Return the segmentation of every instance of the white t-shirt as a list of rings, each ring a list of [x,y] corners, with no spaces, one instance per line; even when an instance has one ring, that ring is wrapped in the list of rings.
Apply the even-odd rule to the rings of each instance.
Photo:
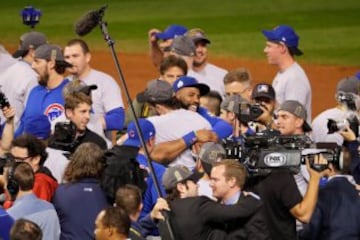
[[[206,196],[211,199],[215,201],[218,200],[213,196],[213,192],[211,187],[210,186],[210,181],[202,178],[197,182],[198,188],[198,196]]]
[[[336,142],[340,147],[343,143],[343,138],[340,134],[336,132],[332,134],[328,134],[328,129],[327,127],[328,119],[332,119],[336,121],[338,121],[346,119],[346,111],[344,111],[338,108],[333,108],[326,110],[321,113],[313,120],[312,125],[312,140],[315,142]]]
[[[278,72],[273,81],[272,85],[276,93],[276,101],[280,104],[287,100],[296,100],[303,104],[306,109],[307,113],[307,122],[311,124],[311,106],[312,96],[310,83],[308,78],[301,66],[296,62],[282,72]]]
[[[210,130],[212,129],[210,124],[207,120],[197,113],[195,112],[183,109],[178,109],[170,112],[161,116],[157,116],[149,117],[148,120],[153,123],[156,133],[156,143],[160,143],[165,142],[176,140],[183,137],[186,134],[190,132],[202,129],[206,129]],[[191,150],[187,149],[168,165],[172,166],[180,164],[184,165],[192,170],[195,166],[195,162],[191,154]]]
[[[192,70],[188,72],[188,75],[197,79],[199,83],[203,83],[209,86],[210,90],[214,90],[220,93],[221,96],[225,96],[225,92],[224,81],[223,82],[224,77],[227,73],[227,70],[221,68],[209,63],[207,63],[205,67],[200,71],[196,71],[196,72]]]
[[[64,171],[67,166],[69,162],[69,160],[65,157],[64,153],[66,153],[66,151],[56,149],[47,147],[46,150],[48,154],[48,157],[44,163],[44,166],[48,168],[56,179],[59,184],[62,183]]]

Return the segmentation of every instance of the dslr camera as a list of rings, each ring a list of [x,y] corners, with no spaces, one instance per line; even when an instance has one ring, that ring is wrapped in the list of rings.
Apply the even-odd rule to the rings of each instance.
[[[333,119],[328,119],[327,127],[328,129],[328,134],[331,134],[346,129],[347,125],[355,134],[357,138],[359,135],[359,121],[357,117],[355,116],[353,116],[346,119],[341,120],[337,121]]]
[[[76,126],[71,122],[57,122],[55,126],[54,134],[49,143],[49,147],[66,151],[71,152],[77,147],[78,143],[76,136]]]
[[[264,111],[261,109],[261,105],[257,103],[253,104],[247,103],[248,102],[243,102],[239,104],[239,114],[237,114],[237,117],[241,123],[242,122],[247,123],[251,121],[255,121]]]

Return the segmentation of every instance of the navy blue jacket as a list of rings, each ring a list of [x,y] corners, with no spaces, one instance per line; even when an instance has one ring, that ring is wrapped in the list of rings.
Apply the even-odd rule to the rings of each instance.
[[[304,226],[304,230],[300,233],[300,239],[327,240],[343,239],[350,240],[360,239],[360,198],[359,193],[355,188],[355,186],[348,181],[345,177],[337,176],[328,181],[328,182],[319,192],[319,196],[316,208],[312,216],[310,223]]]
[[[61,184],[57,189],[53,199],[53,203],[58,214],[61,227],[61,233],[60,240],[71,239],[94,240],[95,219],[99,212],[108,206],[108,204],[105,195],[101,189],[98,180],[93,178],[85,178],[76,183],[68,184]]]

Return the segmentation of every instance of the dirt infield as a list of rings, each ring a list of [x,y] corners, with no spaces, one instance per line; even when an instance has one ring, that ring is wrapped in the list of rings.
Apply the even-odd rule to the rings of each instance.
[[[360,67],[330,66],[304,64],[300,63],[304,68],[311,82],[312,88],[312,95],[313,117],[325,109],[331,107],[335,104],[334,96],[336,84],[343,77],[352,75],[360,70]],[[158,76],[157,71],[150,62],[150,60],[147,54],[128,54],[118,53],[118,58],[132,98],[134,97],[137,92],[144,89],[148,80],[154,79]],[[276,72],[276,68],[267,64],[265,57],[263,61],[246,60],[233,58],[229,58],[211,57],[209,61],[229,70],[241,67],[247,67],[251,72],[255,82],[271,82]],[[93,51],[92,64],[94,67],[109,73],[117,79],[119,79],[111,54],[110,51]]]

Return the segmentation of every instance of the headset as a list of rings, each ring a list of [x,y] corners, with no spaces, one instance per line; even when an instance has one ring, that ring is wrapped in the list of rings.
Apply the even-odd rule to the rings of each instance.
[[[19,184],[17,180],[14,175],[16,168],[23,162],[14,162],[9,168],[8,172],[8,176],[7,189],[11,197],[16,197],[16,196],[19,191]]]

